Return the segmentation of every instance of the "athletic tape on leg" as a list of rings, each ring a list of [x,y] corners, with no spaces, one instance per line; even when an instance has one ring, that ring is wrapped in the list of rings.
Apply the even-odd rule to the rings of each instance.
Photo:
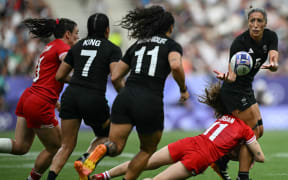
[[[12,140],[9,138],[0,138],[0,153],[11,153],[12,151]]]

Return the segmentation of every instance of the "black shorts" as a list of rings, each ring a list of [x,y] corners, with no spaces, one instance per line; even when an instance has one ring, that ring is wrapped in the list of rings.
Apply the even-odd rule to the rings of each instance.
[[[251,92],[247,93],[236,92],[234,91],[230,91],[226,89],[221,88],[220,94],[221,92],[221,98],[224,105],[228,112],[232,113],[233,111],[239,109],[237,110],[243,111],[247,109],[251,106],[256,103],[256,99],[255,98],[254,93],[251,89]]]
[[[113,104],[112,108],[111,121],[116,124],[124,124],[128,123],[129,124],[135,125],[138,133],[143,134],[151,133],[160,130],[162,131],[164,127],[164,121],[163,102],[162,97],[144,88],[137,88],[125,87],[119,94],[116,98]]]
[[[93,130],[96,136],[109,136],[109,131],[110,125],[103,127],[105,123],[109,117],[109,107],[106,99],[104,96],[97,94],[97,91],[77,86],[68,86],[63,94],[61,98],[61,108],[59,116],[63,119],[83,119],[85,123],[90,126]]]

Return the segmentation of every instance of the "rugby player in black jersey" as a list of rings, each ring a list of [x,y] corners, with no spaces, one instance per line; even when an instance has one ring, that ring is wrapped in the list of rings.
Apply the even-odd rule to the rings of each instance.
[[[163,90],[166,79],[171,70],[173,76],[179,87],[180,101],[184,101],[189,98],[189,94],[186,88],[185,81],[185,76],[182,64],[182,49],[180,45],[170,38],[173,29],[174,19],[171,13],[166,11],[161,6],[150,6],[152,7],[142,9],[138,8],[129,12],[121,21],[121,26],[129,31],[131,37],[137,40],[127,51],[123,58],[117,65],[111,78],[114,83],[120,80],[130,71],[130,74],[123,89],[116,98],[112,106],[111,125],[108,142],[104,144],[97,146],[84,163],[83,173],[89,175],[94,168],[96,163],[105,155],[114,156],[119,155],[122,151],[132,129],[135,125],[140,142],[140,151],[132,160],[125,175],[125,179],[136,179],[140,174],[146,165],[150,156],[157,150],[157,146],[161,138],[164,126],[163,97]]]
[[[91,143],[88,152],[94,150],[95,146],[106,141],[109,133],[110,122],[109,117],[109,108],[105,96],[108,76],[116,66],[117,62],[122,58],[122,54],[120,48],[108,41],[109,31],[109,19],[105,14],[97,13],[90,16],[87,23],[88,32],[88,36],[73,46],[60,66],[55,78],[60,81],[64,80],[74,68],[74,72],[68,86],[63,94],[61,98],[61,106],[60,115],[61,119],[62,141],[61,147],[53,159],[48,177],[48,180],[54,180],[63,167],[71,154],[77,142],[78,131],[80,127],[82,119],[88,125],[92,128],[96,137]],[[114,87],[118,92],[124,85],[123,81],[120,80],[114,83]],[[81,161],[75,161],[74,165],[76,169],[81,165]]]
[[[222,73],[216,70],[214,71],[216,74],[218,79],[224,80],[221,90],[221,96],[228,111],[236,117],[242,120],[253,129],[257,138],[261,137],[263,134],[263,127],[262,118],[259,109],[259,107],[255,99],[254,92],[252,88],[252,84],[254,77],[260,69],[268,69],[271,71],[277,71],[278,65],[278,41],[277,34],[273,31],[266,28],[267,20],[267,15],[264,9],[256,8],[251,8],[248,13],[248,30],[238,36],[233,42],[230,49],[230,59],[236,52],[245,51],[249,53],[253,60],[253,67],[250,73],[244,76],[237,76],[231,69],[230,64],[227,73]],[[240,148],[239,161],[239,173],[237,179],[239,180],[249,180],[249,171],[252,161],[252,156],[246,146],[242,145]],[[211,167],[225,180],[231,179],[226,171],[229,158],[225,156],[219,160]],[[268,60],[268,64],[264,64]]]

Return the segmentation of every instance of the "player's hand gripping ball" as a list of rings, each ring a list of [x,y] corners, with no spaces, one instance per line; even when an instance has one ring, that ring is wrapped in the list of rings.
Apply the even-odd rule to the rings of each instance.
[[[232,69],[237,75],[238,76],[243,76],[248,74],[251,70],[253,66],[253,62],[252,58],[248,53],[244,51],[240,51],[240,52],[235,53],[231,59],[230,64],[230,65]]]

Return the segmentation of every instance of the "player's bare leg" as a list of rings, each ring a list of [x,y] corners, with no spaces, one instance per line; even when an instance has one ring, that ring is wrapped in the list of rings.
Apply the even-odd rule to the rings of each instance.
[[[77,170],[74,163],[74,166],[76,169],[79,175],[83,174],[87,176],[92,173],[96,166],[105,155],[114,156],[115,156],[119,155],[122,151],[126,143],[128,137],[132,129],[132,125],[130,124],[117,124],[111,123],[110,131],[109,136],[109,140],[105,144],[101,144],[96,147],[95,149],[84,162],[82,166],[82,167]],[[76,166],[79,166],[79,164],[77,165],[76,163]]]
[[[53,159],[48,177],[49,180],[55,179],[54,175],[55,176],[58,175],[61,170],[67,161],[73,151],[75,146],[76,146],[78,134],[78,130],[79,130],[81,124],[81,120],[79,119],[70,119],[68,120],[61,120],[62,140],[61,147],[56,154]]]
[[[185,179],[193,175],[192,174],[192,173],[187,170],[183,164],[179,161],[178,162],[170,166],[165,170],[153,178],[153,180],[170,180],[181,179]]]
[[[165,146],[153,154],[148,161],[147,166],[146,164],[145,170],[151,170],[156,169],[162,166],[174,163],[174,162],[170,155],[168,148],[168,146]],[[92,179],[93,180],[104,180],[116,177],[121,176],[125,174],[128,168],[130,161],[127,161],[109,170],[102,173],[96,174],[91,177]]]
[[[145,134],[138,134],[140,141],[140,151],[131,161],[128,166],[127,173],[126,171],[125,178],[127,180],[132,180],[137,179],[137,178],[141,173],[143,171],[147,164],[149,159],[153,153],[157,150],[157,146],[160,141],[162,134],[162,130],[161,132],[160,130],[153,133]]]
[[[77,172],[80,173],[82,172],[83,165],[84,161],[88,158],[89,154],[93,152],[97,145],[102,144],[103,144],[108,141],[108,133],[107,136],[100,136],[96,137],[91,141],[90,146],[89,146],[87,151],[80,156],[74,163],[74,166]],[[107,129],[110,125],[110,121],[108,118],[107,121],[102,124],[102,130],[103,130]]]
[[[27,127],[26,119],[23,117],[21,117],[17,116],[17,122],[15,132],[15,137],[14,141],[13,139],[10,140],[12,141],[8,142],[13,144],[10,144],[10,148],[8,149],[9,148],[5,149],[8,151],[4,152],[2,151],[0,146],[0,152],[5,153],[10,153],[16,155],[21,155],[25,154],[29,151],[32,144],[34,140],[35,134],[33,130],[28,128]]]
[[[44,145],[45,149],[40,152],[36,159],[33,170],[31,171],[30,176],[34,176],[33,180],[37,178],[34,177],[41,176],[47,170],[50,165],[54,156],[59,148],[60,148],[61,142],[61,133],[60,128],[61,127],[57,126],[53,128],[45,128],[33,129],[34,131],[37,135],[43,145]]]
[[[240,111],[236,111],[232,112],[233,115],[238,118],[242,120],[249,126],[254,129],[254,132],[257,138],[257,140],[261,134],[262,136],[263,132],[263,125],[262,128],[258,126],[258,121],[262,119],[258,104],[256,104],[258,103],[254,104],[247,109],[241,112]],[[239,170],[238,179],[249,179],[249,170],[253,161],[253,159],[252,155],[246,146],[247,145],[243,145],[240,150],[239,159]],[[243,176],[245,178],[240,178],[239,176]]]
[[[29,150],[33,142],[35,135],[33,129],[27,128],[27,126],[26,119],[23,117],[17,116],[17,120],[15,132],[15,139],[5,138],[0,138],[0,152],[3,153],[10,153],[16,155],[22,155],[26,154]],[[36,178],[40,178],[41,176],[41,174],[36,172],[33,168],[29,176],[34,175],[38,177]]]

